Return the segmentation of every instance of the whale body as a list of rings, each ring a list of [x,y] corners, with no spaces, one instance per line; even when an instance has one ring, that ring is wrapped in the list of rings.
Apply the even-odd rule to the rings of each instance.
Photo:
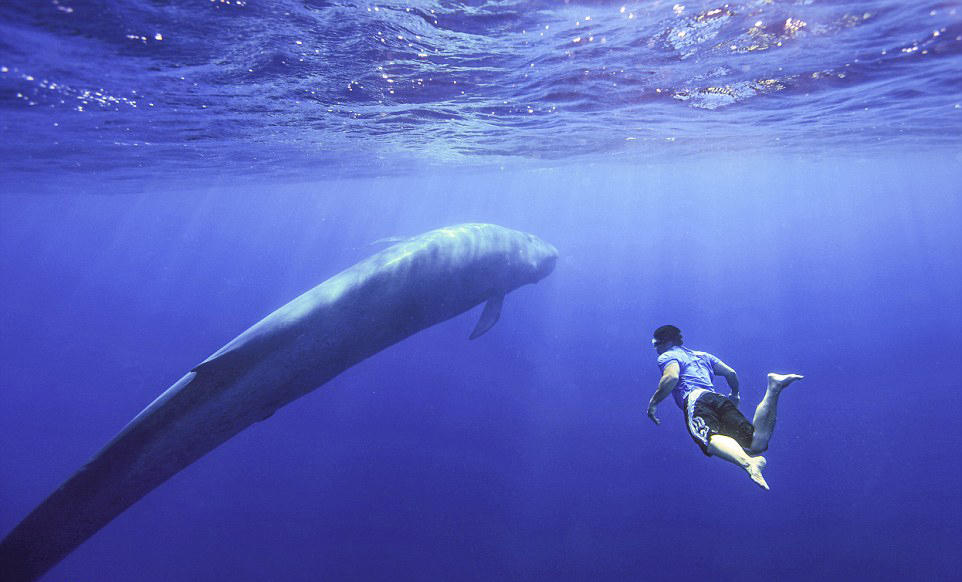
[[[396,244],[339,273],[268,315],[188,372],[133,419],[108,444],[15,527],[0,544],[0,578],[13,582],[36,580],[105,525],[160,484],[248,426],[271,416],[278,408],[311,391],[362,360],[411,335],[486,302],[471,339],[481,335],[497,322],[505,294],[523,285],[539,281],[552,272],[558,255],[555,247],[532,235],[490,224],[464,224],[434,230]]]

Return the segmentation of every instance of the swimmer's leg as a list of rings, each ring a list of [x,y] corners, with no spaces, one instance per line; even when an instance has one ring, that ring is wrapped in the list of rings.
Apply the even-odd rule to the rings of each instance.
[[[791,383],[804,377],[796,374],[779,374],[769,373],[768,378],[768,384],[765,396],[756,408],[753,423],[755,430],[751,446],[747,451],[753,454],[759,454],[767,450],[769,442],[773,433],[776,417],[777,402],[781,391]]]
[[[708,449],[712,454],[743,468],[754,482],[768,491],[769,487],[761,472],[765,467],[767,462],[765,458],[761,456],[753,457],[748,455],[734,439],[725,435],[715,434],[709,440]]]

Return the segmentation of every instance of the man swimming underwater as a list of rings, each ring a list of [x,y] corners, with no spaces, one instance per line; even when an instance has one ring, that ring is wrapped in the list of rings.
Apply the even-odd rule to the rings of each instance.
[[[647,415],[657,425],[662,422],[656,415],[656,406],[671,393],[684,414],[688,431],[706,456],[715,455],[743,468],[754,482],[765,489],[770,489],[762,474],[767,462],[760,454],[766,450],[774,429],[778,397],[783,389],[803,376],[795,374],[768,374],[768,386],[764,397],[757,407],[752,423],[748,421],[737,408],[740,399],[738,378],[734,370],[712,354],[682,347],[683,341],[680,329],[672,325],[664,325],[655,330],[651,341],[658,354],[657,361],[662,373],[658,386],[649,403]],[[730,396],[726,397],[716,392],[713,383],[713,375],[724,376],[731,390]]]

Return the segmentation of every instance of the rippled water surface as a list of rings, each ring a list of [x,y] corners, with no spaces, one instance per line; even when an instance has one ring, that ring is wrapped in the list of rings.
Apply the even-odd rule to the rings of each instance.
[[[663,159],[705,152],[774,151],[805,155],[829,149],[850,151],[959,149],[962,118],[962,10],[956,2],[841,2],[759,0],[736,2],[392,2],[212,0],[169,1],[13,0],[0,4],[0,109],[4,166],[17,173],[92,172],[119,176],[229,168],[303,177],[396,171],[412,164],[486,165],[508,161],[589,158]]]

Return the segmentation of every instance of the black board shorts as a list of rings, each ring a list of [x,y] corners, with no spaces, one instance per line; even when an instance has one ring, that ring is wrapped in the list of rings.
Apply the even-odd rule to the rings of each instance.
[[[708,444],[711,437],[716,434],[728,436],[737,441],[746,451],[751,445],[755,428],[741,413],[727,397],[717,393],[701,389],[695,389],[685,398],[685,419],[689,434],[706,456],[712,456],[708,449]]]

